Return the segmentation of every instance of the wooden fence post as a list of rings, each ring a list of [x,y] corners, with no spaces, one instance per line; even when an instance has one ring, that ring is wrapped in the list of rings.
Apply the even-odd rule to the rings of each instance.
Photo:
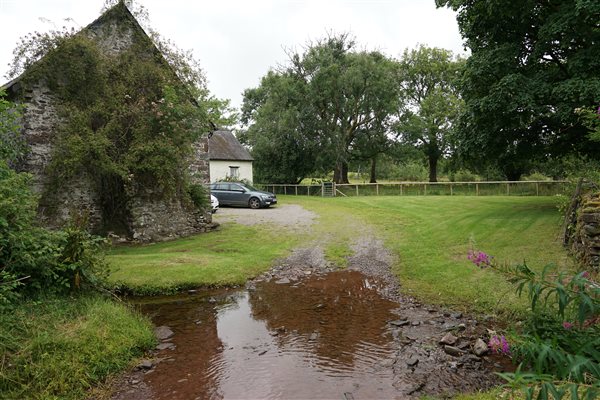
[[[379,185],[380,184],[376,183],[376,195],[379,196]]]
[[[480,184],[476,183],[476,196],[479,196],[479,185]]]

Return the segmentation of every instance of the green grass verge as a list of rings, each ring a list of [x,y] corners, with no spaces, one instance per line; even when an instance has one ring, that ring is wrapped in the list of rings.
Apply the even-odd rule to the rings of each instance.
[[[0,312],[0,351],[2,355],[0,366],[0,399],[84,399],[89,389],[106,379],[110,375],[126,368],[134,357],[139,356],[154,344],[155,339],[149,321],[124,305],[99,296],[59,298],[19,303],[13,310]]]
[[[556,263],[567,267],[573,264],[559,241],[561,216],[557,209],[557,199],[553,197],[373,197],[334,198],[329,199],[287,196],[282,198],[281,203],[293,202],[319,214],[321,223],[315,229],[317,235],[328,234],[344,241],[351,241],[354,236],[364,234],[368,226],[377,235],[384,239],[386,246],[398,257],[393,269],[399,278],[404,290],[425,301],[485,313],[521,313],[526,303],[517,299],[512,288],[502,277],[490,270],[478,270],[465,258],[472,238],[477,248],[494,256],[498,262],[517,263],[525,261],[533,268],[540,269],[548,263]]]
[[[263,225],[249,227],[226,222],[217,231],[193,236],[175,241],[139,246],[118,247],[109,252],[107,259],[111,265],[110,283],[116,286],[141,295],[175,292],[182,289],[204,286],[216,286],[242,284],[248,279],[269,269],[276,258],[286,255],[288,251],[300,243],[301,236],[283,230],[279,227]]]

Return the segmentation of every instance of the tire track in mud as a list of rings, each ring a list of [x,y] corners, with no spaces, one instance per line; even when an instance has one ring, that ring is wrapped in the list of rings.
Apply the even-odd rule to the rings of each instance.
[[[497,359],[485,355],[481,357],[474,354],[474,347],[477,340],[486,336],[488,330],[474,318],[438,307],[422,304],[411,296],[404,295],[397,277],[393,274],[391,269],[396,257],[384,247],[383,241],[377,238],[368,227],[362,227],[363,235],[355,239],[350,248],[354,254],[347,257],[348,269],[360,272],[377,281],[377,289],[382,296],[397,303],[399,307],[393,312],[398,316],[397,320],[389,321],[397,350],[395,358],[379,362],[376,368],[393,368],[394,384],[400,398],[416,398],[424,395],[451,396],[461,393],[487,390],[501,383],[499,378],[492,372],[502,368]],[[315,242],[311,246],[295,249],[290,256],[280,261],[268,272],[249,282],[247,287],[252,288],[257,281],[274,279],[282,283],[300,280],[308,276],[326,274],[339,268],[326,261],[323,249],[324,243]]]

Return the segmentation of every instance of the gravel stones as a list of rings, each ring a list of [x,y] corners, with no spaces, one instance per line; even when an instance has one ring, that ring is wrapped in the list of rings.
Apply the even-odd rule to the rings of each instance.
[[[173,350],[177,347],[172,343],[168,342],[164,342],[159,344],[154,348],[159,351],[164,350]]]
[[[419,363],[419,359],[415,357],[410,357],[406,362],[407,365],[411,367],[415,367]]]
[[[440,341],[439,343],[445,345],[451,345],[449,346],[455,345],[458,339],[457,337],[452,334],[453,333],[448,332]]]
[[[480,357],[486,354],[489,350],[487,344],[480,338],[478,338],[475,343],[473,347],[473,353],[478,356]]]
[[[456,347],[448,345],[444,345],[443,349],[446,354],[457,357],[463,355],[464,353],[465,352],[457,347]]]
[[[165,326],[160,326],[156,328],[155,328],[154,332],[156,337],[160,340],[166,340],[170,338],[174,335],[174,333],[169,327]]]
[[[152,361],[147,359],[143,359],[138,366],[139,369],[148,370],[152,368],[153,366],[154,365]]]

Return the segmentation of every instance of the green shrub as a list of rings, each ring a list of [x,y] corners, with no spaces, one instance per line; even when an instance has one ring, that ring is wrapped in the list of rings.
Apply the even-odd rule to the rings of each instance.
[[[453,172],[449,174],[449,180],[452,182],[468,182],[481,181],[480,177],[476,174],[468,170],[464,169],[460,169],[459,171]]]
[[[600,317],[600,287],[587,271],[570,276],[553,265],[546,266],[541,273],[535,272],[524,263],[514,266],[497,264],[493,258],[483,252],[470,250],[468,257],[479,268],[491,268],[503,275],[514,285],[518,296],[527,295],[531,312],[522,332],[515,334],[510,349],[507,341],[505,353],[512,353],[513,359],[521,364],[515,373],[505,373],[501,374],[511,388],[524,390],[526,399],[561,399],[569,393],[572,400],[576,400],[580,398],[593,399],[600,394],[600,330],[598,324]],[[526,367],[529,371],[521,372]]]
[[[423,182],[428,180],[428,170],[422,163],[415,161],[411,161],[409,162],[403,163],[396,166],[396,168],[392,168],[389,172],[390,179],[401,181],[410,181]]]
[[[199,184],[192,184],[188,186],[188,193],[192,202],[197,209],[201,210],[205,210],[210,207],[209,192],[205,185]]]
[[[0,162],[0,269],[2,273],[0,283],[0,293],[5,302],[14,297],[9,293],[17,291],[30,295],[42,292],[60,293],[87,285],[97,286],[103,278],[107,276],[108,268],[103,259],[102,253],[103,239],[90,235],[85,229],[85,219],[75,222],[65,230],[51,231],[35,225],[37,198],[32,193],[29,187],[30,175],[22,173],[18,173],[9,168],[6,163]]]
[[[552,179],[553,178],[547,176],[540,172],[534,172],[530,174],[522,176],[520,180],[523,181],[551,181]]]
[[[0,311],[1,311],[8,307],[16,301],[20,297],[17,291],[18,287],[22,285],[21,280],[14,275],[8,272],[3,269],[0,269]]]
[[[10,164],[16,162],[26,150],[26,142],[19,133],[20,128],[18,122],[21,115],[22,107],[16,105],[6,100],[4,90],[0,90],[0,159]]]

